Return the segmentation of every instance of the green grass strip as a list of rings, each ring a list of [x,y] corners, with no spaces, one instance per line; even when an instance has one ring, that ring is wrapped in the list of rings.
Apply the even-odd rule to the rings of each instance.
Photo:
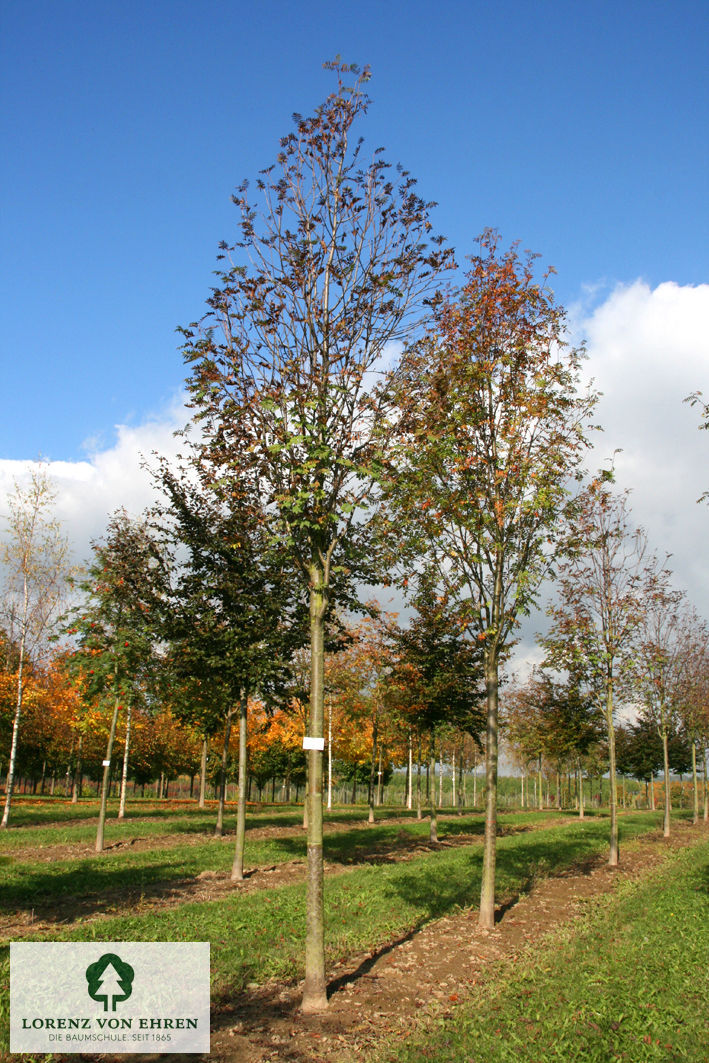
[[[460,1008],[428,1025],[408,1046],[391,1048],[377,1058],[394,1063],[531,1063],[582,1060],[586,1063],[676,1063],[700,1063],[709,1059],[709,842],[674,855],[651,879],[622,884],[617,895],[598,901],[579,933],[578,922],[551,945],[537,950],[521,964],[507,967],[501,977]]]
[[[59,934],[33,936],[33,940],[167,941],[210,941],[213,999],[236,994],[250,982],[262,983],[271,977],[288,981],[302,977],[305,927],[305,883],[274,889],[234,894],[217,902],[197,903],[135,915],[115,917],[78,925]],[[476,906],[479,898],[483,846],[475,845],[424,853],[405,862],[359,866],[354,871],[325,880],[327,965],[362,951],[374,949],[460,907]],[[604,820],[588,820],[499,838],[497,862],[497,897],[527,889],[536,876],[556,872],[583,858],[607,850],[609,825]],[[621,820],[621,837],[624,842],[658,826],[658,814],[648,813]],[[0,1000],[5,1000],[9,984],[9,947],[4,947],[0,969]]]
[[[83,899],[81,909],[87,915],[91,910],[90,896],[106,891],[139,888],[147,898],[155,886],[194,880],[199,873],[206,870],[224,873],[230,870],[233,857],[234,838],[215,839],[211,837],[201,843],[160,845],[146,849],[109,848],[103,854],[52,861],[20,861],[8,855],[0,856],[0,910],[27,909],[62,897],[75,896]],[[405,846],[428,839],[429,827],[427,822],[408,821],[404,823],[353,827],[324,835],[325,860],[352,864],[360,862],[373,847]],[[250,868],[277,864],[306,857],[306,840],[304,834],[247,840],[245,865]],[[468,816],[441,821],[438,836],[443,840],[463,833],[483,834],[484,824],[481,816]],[[556,813],[501,815],[500,830],[510,830],[559,821]]]

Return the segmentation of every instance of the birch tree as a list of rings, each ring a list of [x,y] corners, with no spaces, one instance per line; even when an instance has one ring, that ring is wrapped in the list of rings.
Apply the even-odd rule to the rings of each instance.
[[[6,625],[10,641],[16,644],[18,653],[15,704],[3,816],[0,827],[4,829],[9,825],[21,724],[25,676],[28,662],[39,660],[44,652],[47,638],[58,616],[70,573],[68,541],[52,514],[56,495],[46,469],[41,466],[33,468],[27,486],[17,483],[8,503],[9,512],[6,537],[1,554],[5,570],[5,597]]]

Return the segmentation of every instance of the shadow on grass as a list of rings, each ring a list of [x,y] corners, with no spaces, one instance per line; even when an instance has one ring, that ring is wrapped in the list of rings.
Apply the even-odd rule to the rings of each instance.
[[[50,871],[43,869],[23,873],[20,881],[0,887],[0,909],[6,912],[34,910],[38,919],[77,919],[97,913],[115,904],[117,900],[132,901],[139,897],[148,899],[171,890],[182,890],[196,883],[199,870],[186,872],[184,866],[178,867],[166,860],[128,869],[114,863],[90,866],[85,862],[59,870],[55,867]]]

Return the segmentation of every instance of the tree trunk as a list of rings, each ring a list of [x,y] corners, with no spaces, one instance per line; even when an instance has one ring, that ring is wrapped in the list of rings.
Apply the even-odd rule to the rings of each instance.
[[[615,738],[613,718],[613,692],[612,679],[608,679],[606,693],[606,720],[608,732],[609,754],[610,808],[610,835],[609,866],[614,867],[618,865],[619,859],[617,811],[617,790],[615,744]]]
[[[127,780],[130,746],[132,711],[132,703],[129,701],[126,712],[126,724],[124,754],[123,759],[121,784],[120,801],[118,819],[122,820],[125,816]]]
[[[322,789],[323,759],[322,750],[311,749],[307,751],[308,787],[306,802],[308,810],[305,976],[302,1010],[307,1014],[320,1012],[327,1007],[324,942],[323,867],[323,812]],[[327,590],[323,568],[314,562],[311,568],[310,593],[311,678],[308,733],[311,738],[322,739],[324,710],[324,619],[327,607]]]
[[[654,776],[652,772],[650,774],[650,806],[652,811],[655,811],[656,807],[655,801],[654,780]]]
[[[543,812],[544,806],[543,784],[542,765],[542,754],[539,754],[538,759],[538,810]]]
[[[208,750],[208,740],[205,734],[202,744],[200,767],[200,785],[198,807],[205,810],[206,788],[207,760]]]
[[[224,808],[225,804],[228,758],[228,754],[233,710],[231,707],[227,713],[225,723],[224,739],[221,759],[218,804],[217,819],[215,827],[215,836],[221,837],[223,833]]]
[[[704,758],[704,768],[703,791],[704,800],[703,807],[703,818],[706,823],[709,819],[709,796],[708,769],[709,765],[706,751],[705,749]]]
[[[413,804],[413,743],[411,730],[409,731],[408,740],[407,782],[406,806],[408,810],[412,810]]]
[[[578,764],[578,793],[579,819],[585,819],[584,803],[583,780],[583,776],[581,763],[579,759]]]
[[[456,749],[453,745],[452,756],[452,807],[457,808],[456,776]]]
[[[438,842],[437,827],[435,773],[435,745],[433,735],[431,732],[429,746],[429,771],[431,783],[429,790],[430,802],[430,821],[429,842],[432,844]]]
[[[245,838],[246,790],[247,755],[247,726],[248,698],[246,692],[242,692],[239,709],[239,748],[238,781],[236,840],[235,854],[231,874],[231,881],[243,881],[243,861]]]
[[[23,677],[27,620],[29,601],[29,594],[27,578],[25,574],[24,581],[24,596],[22,634],[20,639],[16,704],[13,725],[9,765],[6,782],[6,789],[5,804],[0,829],[7,829],[9,821],[14,785],[20,724],[23,699]]]
[[[78,799],[81,795],[82,761],[83,737],[81,733],[78,739],[77,758],[73,780],[72,789],[72,804],[78,803]]]
[[[666,838],[670,837],[670,819],[671,803],[670,780],[668,748],[668,737],[666,728],[663,727],[661,734],[663,750],[664,792],[663,836]]]
[[[692,740],[692,769],[693,791],[693,819],[692,821],[695,826],[699,821],[699,795],[697,769],[696,746],[696,740]]]
[[[372,723],[372,750],[370,766],[370,772],[368,792],[368,804],[369,808],[368,815],[368,823],[372,825],[375,821],[374,806],[375,774],[375,759],[377,755],[378,748],[377,744],[378,732],[378,714],[375,708]]]
[[[72,739],[69,758],[65,775],[64,792],[65,798],[69,798],[71,785],[72,765],[72,761],[74,753],[74,747],[76,740],[76,734],[72,731]]]
[[[114,708],[103,767],[103,776],[101,788],[101,798],[97,834],[95,846],[96,852],[104,851],[104,831],[111,767],[111,759],[117,724],[119,708],[119,696],[116,692],[114,704]]]
[[[327,806],[328,810],[332,810],[332,707],[331,702],[328,705],[328,769],[327,798]]]
[[[485,662],[485,676],[487,700],[486,755],[485,831],[479,921],[480,927],[490,930],[495,928],[495,881],[496,859],[498,742],[498,665],[495,650],[486,651]]]
[[[417,784],[416,791],[417,813],[416,820],[422,820],[422,797],[421,774],[421,736],[419,732],[418,741],[417,768]]]

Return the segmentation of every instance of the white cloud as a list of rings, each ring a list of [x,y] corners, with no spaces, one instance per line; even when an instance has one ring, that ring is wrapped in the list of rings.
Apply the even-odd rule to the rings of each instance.
[[[592,311],[575,310],[575,332],[587,338],[589,355],[587,370],[603,393],[596,418],[606,429],[599,435],[589,466],[596,469],[620,447],[615,463],[618,487],[630,487],[634,519],[647,529],[653,548],[662,554],[669,552],[678,585],[686,589],[699,611],[709,620],[709,568],[706,562],[706,543],[709,536],[709,506],[695,504],[700,494],[709,488],[709,433],[698,431],[699,414],[682,401],[688,394],[702,388],[709,400],[709,285],[682,286],[669,282],[652,289],[641,281],[615,288]],[[181,448],[172,433],[189,419],[181,398],[160,416],[136,427],[118,426],[114,445],[94,451],[86,461],[49,463],[58,492],[57,513],[65,523],[79,560],[88,557],[90,539],[102,536],[109,515],[122,505],[135,516],[154,499],[150,479],[140,462],[154,451],[172,457]],[[524,673],[539,658],[529,642],[532,632],[544,626],[543,616],[525,621],[517,664]],[[32,463],[0,461],[0,513],[5,509],[2,500],[12,489],[14,479],[23,479]],[[583,296],[598,300],[599,288],[589,285]]]
[[[88,559],[91,540],[102,537],[109,516],[119,507],[124,507],[130,515],[137,516],[156,499],[149,472],[142,465],[144,460],[151,461],[152,452],[171,458],[181,449],[173,433],[188,421],[188,413],[180,400],[176,400],[163,414],[140,426],[116,426],[116,442],[112,446],[93,452],[86,460],[77,462],[52,461],[45,463],[57,495],[55,511],[71,541],[76,561]],[[3,500],[13,491],[15,481],[22,484],[35,462],[0,460],[0,514],[6,510]]]
[[[700,494],[709,487],[709,434],[698,431],[699,415],[683,401],[691,392],[702,389],[709,394],[709,285],[691,286],[664,283],[653,289],[641,281],[618,287],[581,323],[588,342],[589,370],[602,394],[596,417],[605,430],[597,439],[591,462],[598,468],[619,448],[615,461],[616,479],[620,489],[630,488],[633,518],[647,530],[652,547],[660,554],[672,553],[670,564],[678,584],[687,590],[700,611],[709,619],[709,570],[706,563],[706,543],[709,532],[709,508],[695,503]]]

